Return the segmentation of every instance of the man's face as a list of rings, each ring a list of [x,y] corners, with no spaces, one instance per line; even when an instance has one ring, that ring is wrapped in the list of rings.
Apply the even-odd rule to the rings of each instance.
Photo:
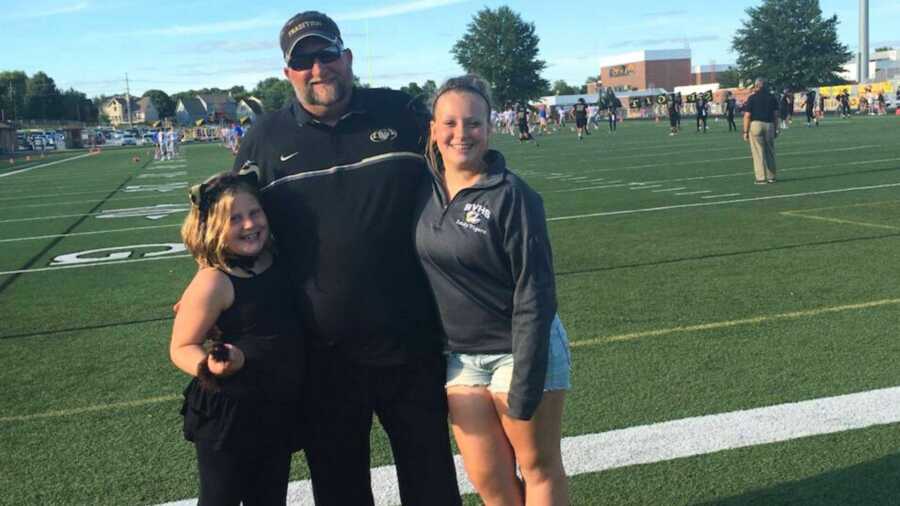
[[[329,63],[324,63],[318,59],[314,60],[311,68],[304,70],[296,70],[289,67],[284,67],[284,75],[291,82],[300,103],[309,112],[317,116],[328,116],[334,113],[334,108],[339,108],[347,103],[351,93],[353,84],[352,61],[352,53],[346,49],[339,58]],[[294,54],[310,54],[332,45],[327,41],[318,37],[308,37],[295,48]]]

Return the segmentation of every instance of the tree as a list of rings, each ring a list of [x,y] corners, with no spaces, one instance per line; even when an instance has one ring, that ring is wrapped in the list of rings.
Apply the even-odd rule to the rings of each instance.
[[[436,91],[437,87],[436,83],[432,80],[428,80],[421,86],[414,82],[410,82],[407,86],[402,86],[399,90],[415,98],[420,98],[426,102],[432,97]]]
[[[468,72],[480,75],[490,83],[493,89],[494,98],[498,104],[534,98],[538,97],[548,86],[548,82],[539,76],[546,65],[544,61],[537,59],[539,39],[535,33],[535,24],[524,22],[519,15],[506,6],[502,6],[495,10],[485,8],[477,13],[467,28],[467,32],[453,47],[451,51],[458,63]]]
[[[63,112],[63,108],[61,95],[53,80],[45,73],[39,71],[29,78],[26,84],[26,117],[33,119],[58,119],[62,117]]]
[[[886,51],[890,51],[894,49],[893,47],[889,46],[882,46],[884,47],[879,47],[874,50],[876,52]]]
[[[63,114],[61,118],[65,119],[83,122],[95,122],[97,117],[97,109],[85,94],[74,89],[70,89],[62,93],[61,98]]]
[[[294,96],[294,91],[290,82],[282,78],[271,77],[259,82],[251,93],[255,97],[259,98],[262,102],[266,111],[273,111],[279,109],[291,101]]]
[[[168,94],[161,90],[156,89],[152,89],[145,92],[142,97],[149,98],[157,109],[160,118],[165,118],[174,117],[177,101],[173,100]]]
[[[400,88],[400,91],[405,93],[413,97],[418,97],[423,95],[422,88],[418,84],[414,82],[410,82],[409,84]]]
[[[740,86],[741,80],[740,75],[738,70],[734,68],[731,68],[717,73],[717,80],[722,88],[735,88]]]
[[[554,81],[550,89],[550,94],[557,95],[572,95],[581,93],[579,89],[569,85],[563,80]]]
[[[749,8],[745,11],[749,17],[738,30],[732,42],[732,47],[739,55],[737,61],[740,77],[749,80],[758,77],[764,77],[778,87],[797,89],[843,82],[838,74],[851,55],[847,47],[839,42],[837,32],[838,19],[836,15],[823,19],[818,0],[763,0],[762,6]]]
[[[24,71],[5,71],[0,73],[0,108],[3,112],[3,118],[15,120],[22,119],[26,112],[26,90],[28,78]]]

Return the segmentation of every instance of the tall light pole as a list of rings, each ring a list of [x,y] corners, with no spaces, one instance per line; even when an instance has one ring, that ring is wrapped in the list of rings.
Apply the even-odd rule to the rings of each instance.
[[[859,5],[859,50],[857,59],[858,61],[858,82],[863,83],[869,80],[869,28],[868,15],[869,13],[868,0],[860,0]]]

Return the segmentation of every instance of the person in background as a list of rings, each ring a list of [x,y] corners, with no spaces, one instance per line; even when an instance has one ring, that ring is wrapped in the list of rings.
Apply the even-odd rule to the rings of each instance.
[[[727,97],[725,101],[725,110],[727,122],[728,122],[729,132],[738,130],[735,123],[734,118],[737,109],[736,100],[731,91],[727,92]]]
[[[756,184],[776,183],[775,139],[778,135],[778,101],[766,88],[766,81],[760,77],[754,81],[753,93],[744,104],[743,131],[743,137],[750,145],[753,161]]]

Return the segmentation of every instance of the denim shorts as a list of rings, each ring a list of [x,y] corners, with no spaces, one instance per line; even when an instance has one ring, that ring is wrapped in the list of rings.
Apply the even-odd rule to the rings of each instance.
[[[487,386],[492,393],[505,393],[509,391],[513,374],[514,359],[512,354],[479,354],[448,352],[446,387],[457,386]],[[544,387],[544,391],[567,390],[571,388],[570,377],[571,359],[567,334],[557,314],[551,324],[548,364]]]

